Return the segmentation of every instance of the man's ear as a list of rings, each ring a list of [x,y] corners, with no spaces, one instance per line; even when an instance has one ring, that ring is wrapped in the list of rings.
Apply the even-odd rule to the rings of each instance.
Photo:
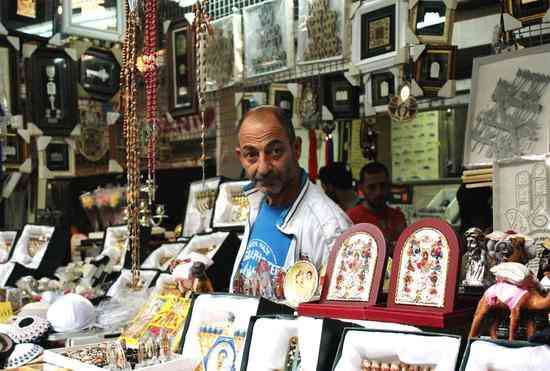
[[[297,136],[295,140],[294,147],[295,152],[296,156],[296,159],[299,160],[301,156],[302,148],[302,140],[300,136]]]

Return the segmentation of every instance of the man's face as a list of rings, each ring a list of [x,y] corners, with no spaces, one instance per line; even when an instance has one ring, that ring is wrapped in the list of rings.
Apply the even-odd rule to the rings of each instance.
[[[259,112],[248,117],[243,123],[239,132],[239,147],[235,150],[249,179],[251,179],[260,190],[268,195],[280,195],[291,182],[299,173],[298,159],[300,155],[300,149],[299,140],[292,144],[285,130],[279,122],[276,116],[268,112]]]
[[[364,195],[366,202],[374,209],[382,209],[385,205],[386,200],[389,188],[389,180],[387,176],[384,172],[378,172],[380,173],[365,174],[363,181],[361,184],[361,189]]]

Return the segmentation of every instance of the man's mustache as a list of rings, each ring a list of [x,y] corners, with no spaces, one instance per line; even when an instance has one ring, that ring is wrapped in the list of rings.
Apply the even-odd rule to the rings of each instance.
[[[263,182],[267,182],[275,180],[278,180],[279,178],[276,173],[271,172],[270,173],[263,175],[254,175],[252,179],[254,183]]]

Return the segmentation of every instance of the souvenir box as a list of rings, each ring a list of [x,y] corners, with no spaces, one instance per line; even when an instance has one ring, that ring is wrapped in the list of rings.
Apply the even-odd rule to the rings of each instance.
[[[206,270],[207,275],[211,280],[215,291],[227,291],[229,287],[233,266],[241,243],[235,232],[216,232],[208,234],[195,235],[178,255],[177,259],[183,260],[188,257],[191,253],[197,253],[204,255],[213,262]]]
[[[182,242],[175,242],[171,243],[164,243],[150,254],[141,265],[141,268],[156,269],[163,271],[166,271],[169,267],[174,258],[176,258],[186,245],[186,243]]]
[[[253,316],[250,320],[248,331],[249,335],[246,339],[241,371],[249,371],[286,370],[290,371],[307,370],[325,371],[331,368],[338,349],[338,342],[345,328],[354,325],[332,319],[320,319],[305,317],[279,316]],[[270,346],[264,347],[268,341]]]
[[[470,338],[468,342],[459,371],[497,370],[500,371],[519,371],[546,370],[550,362],[550,347],[547,345],[522,341],[515,341],[511,342],[503,340],[492,340],[488,339]]]
[[[2,286],[14,286],[18,279],[24,276],[30,275],[36,278],[51,277],[58,267],[62,266],[68,263],[70,257],[69,244],[69,238],[66,230],[59,228],[41,225],[27,224],[23,229],[14,247],[7,267],[0,278]]]
[[[458,360],[461,343],[460,336],[425,332],[408,332],[359,328],[346,328],[341,338],[338,353],[332,371],[363,370],[362,365],[379,365],[376,369],[387,370],[394,369],[397,364],[400,371],[403,366],[422,366],[421,370],[455,371],[458,364]],[[393,363],[394,368],[390,368]]]
[[[127,225],[118,225],[116,226],[107,227],[104,234],[103,245],[102,251],[100,255],[109,256],[110,260],[108,264],[108,270],[116,271],[120,271],[124,268],[131,268],[131,253],[128,248],[128,229]],[[140,230],[140,244],[141,256],[144,256],[144,242],[150,237],[150,229],[141,227]]]
[[[257,315],[272,314],[290,314],[292,309],[269,301],[262,298],[249,297],[222,293],[203,294],[196,297],[193,303],[185,325],[183,342],[179,353],[183,354],[194,361],[193,369],[202,363],[203,369],[206,371],[219,369],[224,370],[241,370],[245,342],[249,326],[250,318]]]
[[[303,303],[298,308],[298,312],[302,315],[358,319],[365,319],[365,311],[367,307],[377,304],[382,285],[386,262],[386,245],[383,233],[375,225],[364,223],[353,226],[340,236],[336,241],[330,255],[324,284],[322,289],[320,301],[316,303]]]
[[[83,363],[77,360],[70,358],[65,355],[67,351],[72,351],[84,348],[84,346],[77,346],[79,347],[61,348],[49,350],[45,350],[43,354],[43,361],[59,367],[64,367],[71,370],[88,371],[102,371],[110,368],[102,368],[89,364]],[[140,368],[140,370],[157,371],[182,370],[189,371],[193,370],[191,364],[190,360],[183,356],[175,355],[173,360],[163,363]]]
[[[245,196],[243,188],[251,182],[246,180],[244,181],[231,181],[225,182],[219,185],[219,189],[214,208],[212,223],[213,229],[236,229],[243,230],[248,220],[249,206],[248,198]]]
[[[222,181],[222,177],[216,177],[214,178],[207,179],[203,182],[202,180],[196,181],[191,183],[189,189],[184,223],[183,226],[183,235],[188,237],[198,233],[202,233],[209,230],[213,213],[213,210],[219,186]]]

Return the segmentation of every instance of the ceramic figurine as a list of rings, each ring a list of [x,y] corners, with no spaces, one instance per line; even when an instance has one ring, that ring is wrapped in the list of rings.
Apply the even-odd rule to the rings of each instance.
[[[482,287],[488,284],[488,265],[486,242],[486,238],[482,231],[478,228],[470,228],[465,233],[467,251],[464,256],[466,262],[465,269],[465,277],[463,281],[463,286],[473,286]]]

